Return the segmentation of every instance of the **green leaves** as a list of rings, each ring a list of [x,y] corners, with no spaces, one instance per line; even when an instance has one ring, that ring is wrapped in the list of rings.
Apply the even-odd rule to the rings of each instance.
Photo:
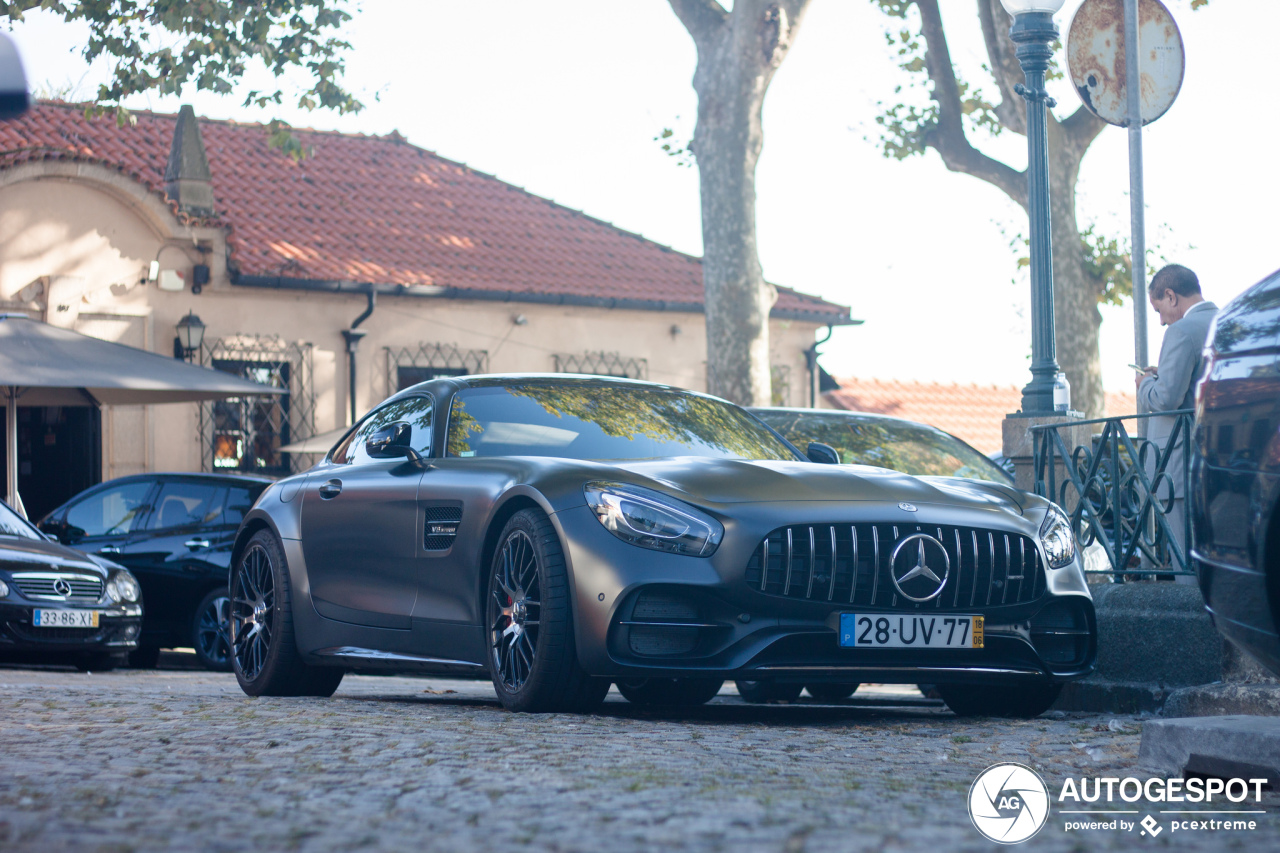
[[[122,101],[141,92],[180,96],[188,87],[224,95],[231,93],[253,63],[261,64],[277,79],[296,69],[304,72],[296,104],[307,110],[322,108],[344,113],[360,111],[364,106],[341,85],[345,53],[351,45],[336,36],[352,16],[344,10],[345,0],[83,0],[0,0],[0,16],[20,22],[24,12],[42,8],[70,21],[85,21],[91,35],[81,54],[88,63],[104,57],[114,61],[109,81],[100,84],[91,113],[114,113],[120,125],[130,120]],[[284,103],[285,91],[279,88],[269,91],[250,91],[244,102],[245,107]],[[273,122],[272,139],[295,157],[304,149],[290,135],[282,136],[283,123]]]
[[[1098,300],[1100,304],[1122,305],[1126,299],[1133,295],[1131,251],[1127,243],[1122,245],[1119,239],[1100,233],[1096,224],[1092,223],[1080,232],[1081,246],[1086,276],[1098,287]]]

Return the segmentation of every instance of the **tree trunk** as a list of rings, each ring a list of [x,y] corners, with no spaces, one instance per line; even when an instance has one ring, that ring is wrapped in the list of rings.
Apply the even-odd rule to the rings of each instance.
[[[673,9],[691,34],[699,52],[693,84],[700,103],[692,148],[699,168],[704,255],[702,264],[706,307],[708,391],[739,404],[767,406],[772,402],[769,351],[769,315],[776,298],[776,289],[764,280],[757,249],[755,207],[755,172],[763,144],[762,109],[767,88],[793,40],[807,0],[738,0],[729,13],[715,0],[670,0]]]

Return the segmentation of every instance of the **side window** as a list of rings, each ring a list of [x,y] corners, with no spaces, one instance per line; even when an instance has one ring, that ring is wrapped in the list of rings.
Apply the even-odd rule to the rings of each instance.
[[[263,486],[249,487],[233,486],[229,488],[222,523],[231,526],[239,526],[264,488]]]
[[[409,423],[412,429],[411,447],[423,456],[429,455],[431,449],[433,414],[433,400],[429,397],[409,397],[392,402],[376,410],[333,452],[332,461],[336,463],[350,463],[361,464],[371,461],[365,451],[365,444],[368,438],[378,430],[399,422]]]
[[[66,515],[67,535],[73,541],[85,537],[124,534],[139,529],[141,519],[147,508],[144,503],[153,486],[153,482],[144,480],[131,482],[96,493],[70,507]]]
[[[159,530],[212,523],[216,523],[222,513],[227,488],[215,484],[178,480],[164,483],[158,497],[148,528],[154,530]]]

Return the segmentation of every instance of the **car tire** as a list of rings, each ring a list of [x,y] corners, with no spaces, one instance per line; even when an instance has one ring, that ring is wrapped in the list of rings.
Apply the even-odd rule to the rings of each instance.
[[[759,704],[768,702],[793,701],[797,699],[804,688],[803,684],[783,683],[771,681],[734,681],[742,699],[748,703]]]
[[[860,683],[819,683],[804,686],[810,696],[819,701],[830,702],[845,700],[852,696],[860,686]]]
[[[343,669],[307,666],[298,653],[293,625],[289,577],[283,551],[277,539],[270,531],[260,530],[249,540],[233,567],[230,586],[231,610],[230,624],[233,671],[243,691],[250,696],[305,696],[328,697],[336,690],[344,674]]]
[[[136,669],[157,669],[161,648],[157,645],[140,645],[138,648],[128,654],[128,667]]]
[[[206,669],[216,671],[231,671],[232,665],[228,633],[230,610],[229,590],[224,586],[206,594],[199,603],[192,618],[191,639],[197,660]]]
[[[655,706],[677,706],[690,707],[706,704],[718,694],[724,683],[724,679],[690,679],[651,678],[615,682],[623,697],[633,704]]]
[[[601,704],[609,689],[610,680],[590,677],[578,663],[573,632],[572,611],[566,564],[561,543],[545,512],[531,508],[516,512],[505,524],[498,539],[490,569],[486,593],[487,661],[494,688],[503,707],[518,712],[587,711]]]
[[[936,687],[946,705],[959,717],[984,716],[1028,719],[1037,717],[1049,709],[1057,699],[1064,685],[1043,683],[1029,686],[1020,685],[1001,688],[992,686],[940,684]]]

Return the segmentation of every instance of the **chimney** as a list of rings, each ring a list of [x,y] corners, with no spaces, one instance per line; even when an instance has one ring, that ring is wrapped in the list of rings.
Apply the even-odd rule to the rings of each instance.
[[[179,112],[165,175],[166,191],[169,198],[176,202],[182,211],[199,216],[210,216],[214,214],[214,198],[210,180],[211,174],[201,137],[198,122],[193,109],[190,105],[183,105]]]

